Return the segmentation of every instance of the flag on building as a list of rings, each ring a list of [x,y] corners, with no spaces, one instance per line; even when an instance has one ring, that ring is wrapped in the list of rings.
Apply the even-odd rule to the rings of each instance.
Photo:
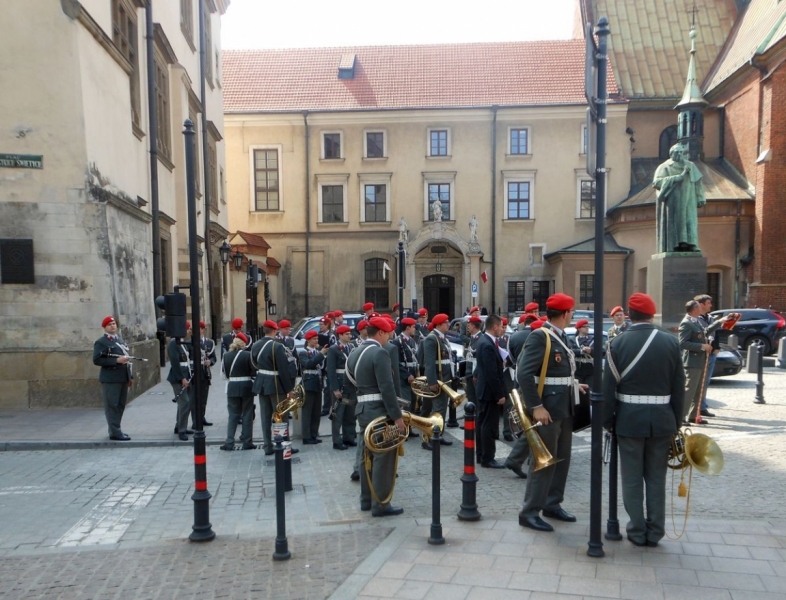
[[[488,276],[487,271],[484,270],[481,274],[481,276],[480,276],[484,284],[485,283],[488,281]]]

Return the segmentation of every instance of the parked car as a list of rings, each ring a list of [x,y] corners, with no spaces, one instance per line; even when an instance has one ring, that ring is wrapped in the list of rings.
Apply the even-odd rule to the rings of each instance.
[[[319,321],[322,317],[322,315],[301,318],[292,328],[291,334],[295,341],[295,349],[305,348],[305,341],[304,337],[307,332],[311,330],[318,330],[319,325]],[[361,313],[344,313],[344,323],[352,328],[354,333],[354,326],[365,316]]]
[[[732,330],[718,329],[716,335],[719,342],[723,345],[727,345],[729,336],[734,333],[738,338],[739,347],[746,350],[753,342],[761,342],[764,346],[763,351],[766,356],[777,351],[779,341],[786,332],[786,319],[780,314],[772,310],[755,308],[753,309],[726,309],[714,311],[710,314],[717,317],[721,317],[731,312],[736,312],[742,315],[734,326]]]
[[[711,377],[731,376],[736,375],[741,371],[743,362],[741,353],[739,351],[722,347],[716,358]]]

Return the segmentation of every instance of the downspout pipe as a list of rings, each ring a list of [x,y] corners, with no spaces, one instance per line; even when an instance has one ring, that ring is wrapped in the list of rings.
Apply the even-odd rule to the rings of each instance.
[[[155,97],[154,31],[152,9],[152,0],[148,0],[145,12],[145,26],[147,69],[148,114],[148,134],[150,161],[150,182],[152,225],[153,280],[153,300],[162,294],[161,269],[161,251],[159,209],[158,164],[157,132],[158,128]],[[157,331],[156,336],[159,340],[159,358],[161,367],[165,365],[165,337],[162,332]],[[158,309],[154,303],[154,314],[158,317]]]
[[[306,231],[305,240],[305,296],[304,300],[305,316],[310,315],[309,300],[310,238],[310,215],[311,211],[310,196],[310,173],[309,140],[310,134],[308,120],[308,111],[303,111],[305,134],[305,176],[306,192],[305,196],[306,202],[305,219]]]
[[[209,156],[207,122],[206,114],[207,110],[206,83],[206,37],[205,4],[202,0],[198,4],[200,47],[200,95],[202,107],[201,123],[202,131],[203,186],[204,194],[204,232],[205,248],[207,293],[211,323],[212,339],[216,340],[220,339],[221,327],[219,316],[214,313],[214,293],[212,277],[212,255],[210,238],[211,224],[211,183],[216,176],[215,173],[209,173]]]
[[[495,312],[496,302],[496,219],[496,162],[497,150],[496,146],[497,142],[497,121],[498,105],[493,105],[492,110],[491,151],[491,178],[492,182],[491,189],[491,260],[492,264],[491,281],[491,312]]]
[[[626,306],[628,295],[627,291],[628,281],[629,259],[633,251],[631,250],[626,250],[626,255],[623,264],[622,294],[622,298],[621,305]]]

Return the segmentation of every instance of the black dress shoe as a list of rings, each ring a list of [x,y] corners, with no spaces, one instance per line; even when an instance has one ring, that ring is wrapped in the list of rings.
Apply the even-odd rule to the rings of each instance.
[[[636,540],[632,538],[628,535],[627,538],[630,542],[636,546],[640,547],[644,547],[647,546],[647,542],[641,542]]]
[[[521,526],[530,528],[537,531],[547,532],[551,532],[554,530],[552,526],[544,521],[540,516],[525,516],[519,515],[519,525]]]
[[[523,479],[527,479],[527,474],[523,472],[520,467],[514,464],[506,462],[503,466],[515,473],[519,478]]]
[[[514,440],[512,434],[504,434],[504,440],[509,442],[513,442]]]
[[[390,505],[384,510],[380,511],[379,509],[375,510],[372,510],[372,517],[379,517],[394,516],[402,514],[404,511],[404,509],[400,507],[395,507]]]
[[[122,433],[118,436],[110,436],[110,440],[117,441],[130,441],[131,438],[127,435],[123,433]]]
[[[700,413],[701,416],[706,417],[714,417],[717,415],[707,410],[701,410]]]
[[[233,451],[234,449],[234,444],[228,444],[226,443],[220,446],[220,450],[229,451]]]
[[[274,454],[274,450],[272,449],[265,449],[264,451],[265,455],[269,456]]]
[[[364,512],[372,510],[371,509],[371,505],[370,503],[368,504],[361,503],[360,508],[360,510]]]
[[[313,439],[304,439],[303,442],[304,445],[315,445],[319,443],[317,440],[312,438]]]
[[[257,448],[257,445],[253,444],[248,444],[250,445],[245,445],[241,448],[244,450],[253,450]]]
[[[213,424],[214,423],[203,420],[203,426],[213,426]]]
[[[421,447],[425,450],[432,451],[433,449],[431,442],[422,442]]]
[[[343,442],[346,446],[353,447],[357,447],[357,442],[350,440],[344,440]]]
[[[298,448],[290,447],[290,451],[292,455],[299,453],[299,449]]]
[[[546,510],[542,511],[543,516],[548,518],[555,519],[565,522],[576,522],[576,517],[563,509],[561,508],[554,511]]]
[[[340,444],[333,443],[333,449],[340,450],[347,450],[348,448],[347,446],[342,443]]]
[[[178,428],[176,425],[174,428],[174,434],[176,434],[176,436],[179,432]]]
[[[323,440],[321,438],[317,437],[315,438],[313,438],[317,444],[319,444],[323,442]]]
[[[708,421],[702,418],[701,418],[697,421],[694,419],[687,420],[683,422],[684,427],[685,426],[698,425],[705,425],[709,423]]]
[[[354,470],[350,476],[350,479],[353,481],[359,481],[360,477],[359,472]]]
[[[453,442],[445,439],[446,438],[441,438],[440,440],[440,444],[444,446],[452,446],[453,444]]]
[[[482,461],[481,466],[481,467],[495,469],[501,469],[505,468],[505,465],[499,463],[495,460],[494,460],[483,463]]]
[[[656,547],[659,545],[657,541],[652,541],[648,540],[646,543],[646,546],[649,547]]]
[[[179,440],[184,441],[188,441],[188,437],[186,433],[179,433],[178,436]]]

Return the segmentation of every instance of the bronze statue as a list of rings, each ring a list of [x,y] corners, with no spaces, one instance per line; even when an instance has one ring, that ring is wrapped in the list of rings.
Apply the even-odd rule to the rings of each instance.
[[[658,253],[671,252],[701,252],[698,240],[698,225],[697,208],[706,204],[703,186],[701,181],[702,175],[696,165],[685,157],[686,151],[682,145],[676,144],[670,150],[670,159],[661,164],[656,170],[652,185],[657,189],[656,216],[656,244]]]

